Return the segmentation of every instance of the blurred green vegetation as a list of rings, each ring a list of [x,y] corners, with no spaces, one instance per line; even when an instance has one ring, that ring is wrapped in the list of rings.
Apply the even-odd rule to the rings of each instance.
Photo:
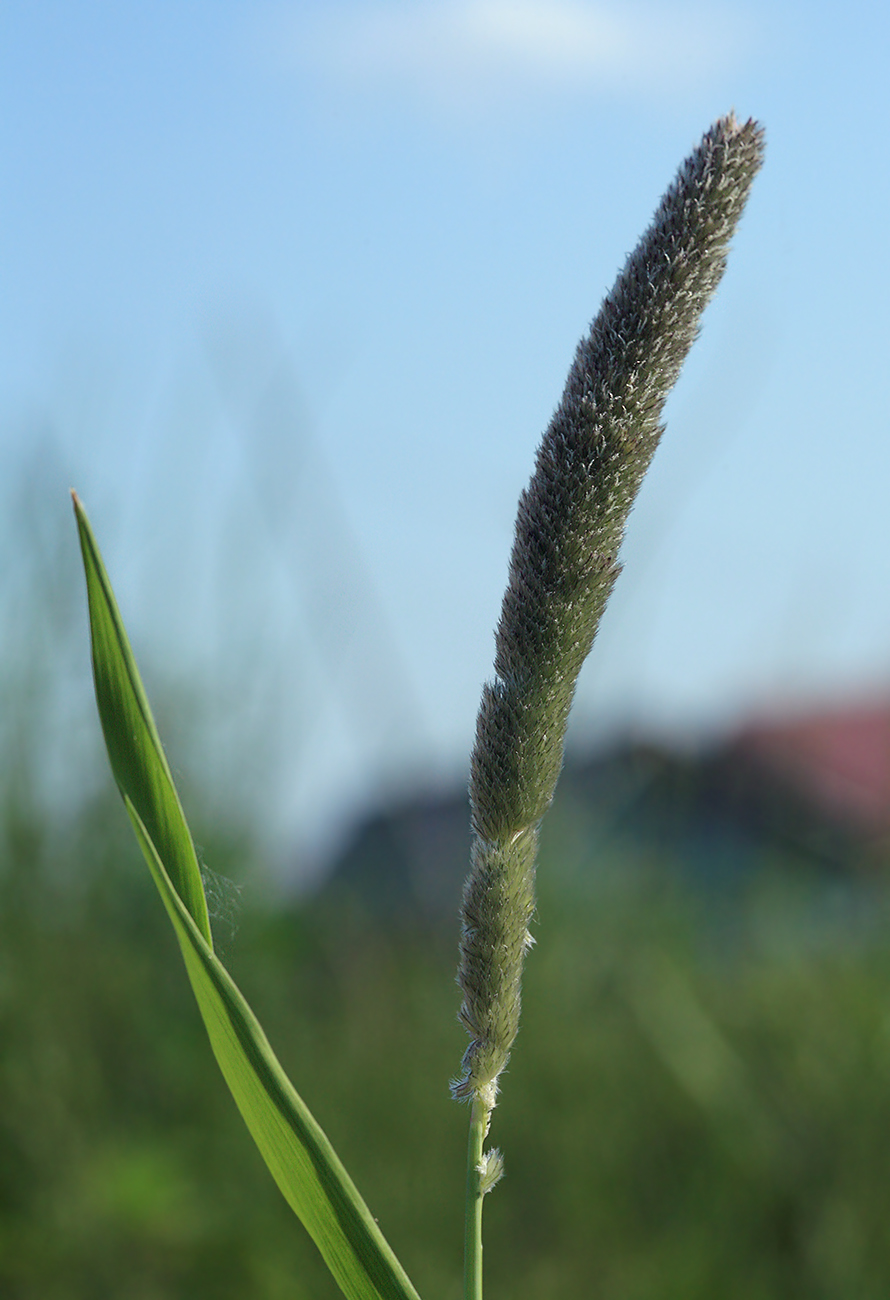
[[[890,1289],[890,955],[883,891],[789,877],[771,862],[743,897],[684,894],[668,864],[637,859],[589,863],[558,812],[540,870],[539,942],[528,964],[522,1031],[494,1121],[509,1175],[486,1204],[486,1288],[491,1300],[583,1295],[619,1300],[886,1297]],[[63,835],[7,805],[4,821],[0,969],[0,1293],[9,1300],[333,1297],[334,1286],[256,1155],[211,1058],[172,935],[111,790],[86,801]],[[387,927],[343,903],[264,906],[248,887],[235,935],[220,926],[223,953],[290,1073],[328,1132],[423,1295],[459,1298],[465,1114],[446,1095],[464,1043],[455,1019],[454,935]],[[242,831],[218,821],[203,850],[217,871],[238,876],[252,851]]]
[[[692,885],[666,853],[597,843],[588,819],[568,801],[557,804],[545,828],[536,947],[527,963],[523,1024],[491,1135],[506,1157],[507,1177],[486,1203],[486,1295],[492,1300],[585,1296],[611,1300],[887,1300],[890,1277],[890,896],[882,881],[808,874],[776,854],[730,890]],[[73,566],[48,544],[45,568],[4,598],[0,728],[0,1292],[4,1300],[279,1300],[324,1300],[337,1292],[310,1242],[267,1175],[211,1057],[172,933],[100,757],[98,728],[52,684],[87,672],[86,623],[69,612],[82,591]],[[466,1041],[456,1021],[456,926],[388,924],[342,894],[286,904],[264,888],[263,854],[244,799],[200,789],[197,751],[182,793],[204,859],[218,873],[245,883],[237,931],[216,923],[220,950],[297,1086],[329,1135],[419,1290],[428,1300],[460,1298],[466,1113],[447,1094]],[[161,731],[172,712],[185,730],[180,697],[156,700]]]

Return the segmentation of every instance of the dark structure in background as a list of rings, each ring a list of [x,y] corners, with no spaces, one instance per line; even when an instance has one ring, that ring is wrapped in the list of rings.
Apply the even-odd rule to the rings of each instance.
[[[554,802],[554,820],[571,815],[578,833],[590,840],[591,854],[609,843],[657,852],[700,883],[729,889],[747,878],[772,850],[803,870],[845,875],[880,870],[890,843],[890,703],[831,710],[753,723],[722,744],[696,754],[631,740],[592,757],[568,756]],[[351,898],[370,914],[398,922],[453,925],[467,866],[470,840],[468,800],[463,789],[414,798],[374,813],[362,823],[332,866],[326,892]]]

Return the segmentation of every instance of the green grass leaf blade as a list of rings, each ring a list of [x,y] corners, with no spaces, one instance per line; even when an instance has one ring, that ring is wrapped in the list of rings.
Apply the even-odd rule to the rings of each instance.
[[[90,618],[92,658],[97,705],[113,775],[122,795],[132,803],[165,865],[175,889],[207,943],[213,946],[204,890],[194,846],[102,558],[84,510],[76,494],[72,493],[85,570]]]
[[[87,580],[94,676],[99,711],[112,769],[136,835],[177,936],[186,968],[217,1061],[249,1131],[283,1194],[312,1237],[347,1300],[420,1300],[327,1138],[284,1073],[252,1011],[213,951],[205,898],[193,844],[101,556],[81,503],[73,496]]]
[[[344,1294],[352,1300],[420,1300],[327,1138],[285,1074],[250,1007],[202,935],[179,898],[153,844],[131,801],[125,801],[136,835],[177,934],[189,977],[218,1063],[244,1119],[278,1186],[313,1238]]]

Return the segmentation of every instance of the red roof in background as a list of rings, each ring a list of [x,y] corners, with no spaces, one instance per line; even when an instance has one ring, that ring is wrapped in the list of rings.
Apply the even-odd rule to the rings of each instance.
[[[869,834],[890,831],[890,703],[839,708],[783,721],[755,723],[743,730],[732,747],[772,772],[825,812]]]

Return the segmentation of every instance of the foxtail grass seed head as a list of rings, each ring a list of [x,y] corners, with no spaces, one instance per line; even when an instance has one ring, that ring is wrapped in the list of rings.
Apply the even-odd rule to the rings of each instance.
[[[533,911],[537,826],[551,800],[562,764],[564,737],[578,673],[590,649],[620,568],[617,558],[630,510],[661,435],[663,406],[699,329],[700,317],[723,275],[730,241],[763,158],[764,132],[754,120],[740,124],[732,114],[717,121],[683,165],[576,352],[562,397],[538,451],[535,473],[520,499],[508,583],[496,636],[495,679],[484,687],[471,766],[470,793],[474,839],[470,873],[464,889],[458,982],[464,994],[460,1017],[471,1038],[453,1094],[494,1106],[499,1075],[507,1061],[519,1024],[521,975]]]

